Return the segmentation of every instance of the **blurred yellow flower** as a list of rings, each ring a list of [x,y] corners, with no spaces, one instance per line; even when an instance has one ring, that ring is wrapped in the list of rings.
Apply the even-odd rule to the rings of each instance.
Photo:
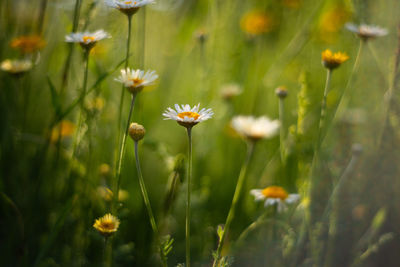
[[[3,61],[2,61],[0,65],[1,70],[13,74],[21,74],[30,70],[31,68],[32,70],[32,62],[28,60],[13,60],[7,59]]]
[[[332,53],[332,51],[328,49],[326,49],[326,50],[322,52],[322,62],[325,67],[331,70],[332,70],[340,66],[341,64],[349,59],[348,55],[345,53],[340,52]]]
[[[19,50],[21,53],[26,54],[30,54],[35,52],[38,51],[43,48],[46,44],[45,40],[40,36],[38,35],[32,35],[28,36],[21,36],[13,39],[10,43],[10,47]]]
[[[349,9],[345,5],[341,4],[337,4],[329,9],[321,15],[318,26],[319,32],[319,37],[322,41],[326,42],[331,43],[335,41],[337,37],[337,33],[341,30],[344,24],[350,19],[351,13]]]
[[[250,11],[243,16],[240,22],[241,29],[246,33],[252,35],[259,35],[264,34],[269,32],[273,29],[274,25],[274,21],[271,15],[265,12],[261,11]]]
[[[93,226],[97,231],[105,237],[108,237],[117,231],[119,226],[120,222],[118,218],[110,214],[106,214],[106,215],[100,218],[95,220],[95,222]]]
[[[99,186],[97,189],[97,191],[98,195],[106,201],[108,201],[108,202],[113,200],[113,192],[108,187],[104,186]],[[129,195],[129,193],[125,190],[120,189],[119,192],[118,197],[118,201],[122,202],[128,199]]]
[[[64,120],[59,123],[59,124],[54,127],[53,127],[50,138],[51,142],[53,143],[57,142],[61,137],[61,139],[72,136],[75,130],[76,126],[72,122],[67,120]]]
[[[110,174],[111,171],[111,167],[106,163],[104,163],[100,165],[99,168],[99,174],[103,176],[106,176]]]
[[[100,97],[95,97],[97,98],[91,99],[91,100],[87,102],[86,107],[89,111],[96,112],[100,112],[103,108],[105,103],[104,98]]]

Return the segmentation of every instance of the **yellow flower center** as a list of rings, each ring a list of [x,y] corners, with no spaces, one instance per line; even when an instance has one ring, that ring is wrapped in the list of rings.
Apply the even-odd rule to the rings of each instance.
[[[95,37],[91,36],[83,36],[83,40],[86,44],[89,40],[89,42],[93,42],[95,39]]]
[[[129,80],[133,82],[133,87],[136,87],[143,83],[144,81],[143,79],[135,78]]]
[[[182,112],[177,115],[179,118],[184,119],[186,117],[190,118],[194,118],[194,120],[197,120],[199,117],[201,115],[195,112],[192,112],[188,111],[186,112]]]
[[[101,227],[105,230],[110,230],[108,231],[115,229],[116,227],[115,228],[115,223],[112,221],[104,221],[101,223]]]
[[[288,193],[282,187],[278,186],[269,186],[262,190],[262,194],[267,198],[278,198],[282,200],[284,200],[288,197]]]

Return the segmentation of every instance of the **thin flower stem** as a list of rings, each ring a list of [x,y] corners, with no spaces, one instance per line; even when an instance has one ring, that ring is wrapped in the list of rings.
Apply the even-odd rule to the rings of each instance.
[[[135,148],[135,152],[134,150],[135,156],[137,173],[139,181],[139,183],[143,199],[149,216],[150,222],[153,231],[157,236],[158,234],[158,229],[155,220],[150,203],[148,195],[144,181],[141,170],[139,157],[138,152],[138,141],[134,141]]]
[[[104,266],[107,267],[111,267],[112,265],[112,243],[109,239],[109,237],[105,237],[104,240]]]
[[[188,165],[187,186],[187,192],[186,213],[186,232],[185,230],[186,238],[186,267],[190,267],[190,230],[191,212],[190,208],[191,204],[191,188],[192,166],[192,129],[191,127],[187,127],[188,143]]]
[[[62,82],[60,92],[61,100],[63,95],[65,87],[66,87],[68,79],[68,75],[72,58],[72,55],[75,47],[73,43],[69,43],[68,46],[68,52],[63,71],[62,76]],[[77,31],[79,22],[80,12],[81,8],[82,0],[76,0],[74,10],[73,21],[73,25],[72,32],[74,33]]]
[[[43,27],[45,15],[47,6],[48,0],[41,0],[39,12],[38,16],[37,33],[37,34],[41,35],[43,31]]]
[[[280,149],[281,161],[282,165],[285,165],[285,130],[284,111],[284,99],[280,97],[279,100],[279,112],[280,128]]]
[[[326,102],[327,96],[329,89],[331,80],[332,70],[328,69],[327,70],[327,74],[326,81],[323,98],[322,100],[320,117],[317,138],[314,150],[314,153],[310,169],[309,193],[312,197],[314,189],[315,189],[317,185],[316,186],[317,181],[315,178],[315,170],[319,156],[320,149],[322,141],[322,132],[324,127],[326,110]],[[314,206],[313,208],[314,201],[311,201],[310,207],[310,211],[309,218],[312,222],[313,216],[313,212]]]
[[[343,112],[348,105],[349,100],[350,100],[348,96],[347,95],[349,89],[352,85],[354,81],[354,77],[359,68],[361,60],[361,56],[364,49],[365,42],[361,39],[360,41],[358,50],[356,58],[350,75],[344,90],[342,93],[341,97],[332,117],[330,124],[329,124],[325,133],[322,137],[322,142],[333,125],[336,120],[341,117],[340,111],[341,112]]]
[[[79,145],[79,135],[81,130],[82,124],[83,113],[84,107],[84,102],[85,104],[84,98],[83,98],[80,104],[80,108],[78,122],[77,129],[75,133],[73,145],[72,159],[74,157],[77,151],[77,149]],[[83,85],[82,91],[82,95],[86,96],[87,82],[88,78],[89,58],[90,51],[88,48],[85,52],[84,56],[85,60],[85,67]]]
[[[134,149],[136,164],[137,173],[139,181],[139,183],[142,195],[148,214],[153,232],[155,235],[159,243],[159,231],[152,210],[150,202],[146,188],[141,170],[139,157],[138,152],[138,141],[134,142],[135,149]],[[166,260],[163,254],[162,248],[160,245],[160,249],[159,251],[163,266],[167,266],[166,261]]]
[[[332,70],[328,69],[327,72],[326,82],[324,92],[323,98],[321,106],[321,111],[320,116],[318,133],[317,142],[316,152],[319,151],[322,142],[323,130],[325,122],[327,101],[327,95],[330,88],[331,78],[332,74]]]
[[[248,167],[249,164],[253,154],[255,144],[252,140],[248,144],[248,148],[247,155],[245,161],[242,166],[236,186],[234,195],[228,215],[225,223],[224,230],[217,248],[216,256],[214,260],[213,267],[217,267],[220,259],[221,257],[221,253],[226,236],[229,231],[230,225],[235,215],[236,207],[238,200],[239,200],[244,183]]]
[[[120,100],[119,106],[119,110],[117,124],[117,145],[119,145],[120,139],[120,130],[122,118],[122,114],[124,98],[125,90],[124,85],[122,85]],[[128,20],[128,30],[126,47],[126,51],[125,64],[124,68],[126,69],[128,67],[129,63],[130,44],[131,40],[131,29],[132,15],[128,15],[130,16],[127,16]]]
[[[115,209],[118,201],[118,198],[120,186],[122,163],[125,152],[126,142],[127,137],[132,113],[134,108],[135,101],[137,93],[133,93],[127,122],[121,145],[119,151],[119,155],[116,176],[116,188],[114,192],[114,202],[113,209]]]

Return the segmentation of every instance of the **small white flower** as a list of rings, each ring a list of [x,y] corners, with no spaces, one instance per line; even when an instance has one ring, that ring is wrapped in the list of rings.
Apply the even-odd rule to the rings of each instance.
[[[109,6],[113,8],[115,8],[127,15],[130,16],[136,13],[139,9],[139,8],[149,4],[153,4],[155,0],[145,0],[129,1],[131,0],[126,1],[112,0],[108,0],[104,2]]]
[[[264,204],[265,207],[270,206],[277,205],[277,209],[279,213],[287,209],[287,204],[291,204],[296,203],[300,199],[300,195],[298,194],[288,194],[285,189],[279,186],[270,186],[263,189],[254,189],[249,192],[255,197],[255,201],[265,201]]]
[[[246,138],[256,141],[265,138],[270,138],[276,135],[278,131],[280,124],[278,120],[271,121],[268,117],[264,116],[257,118],[250,116],[237,116],[232,119],[232,126],[235,131],[239,134]]]
[[[2,60],[0,67],[2,71],[8,72],[12,74],[21,74],[21,73],[29,71],[31,68],[32,70],[32,62],[28,60],[13,60],[7,59],[3,61]]]
[[[226,100],[230,100],[234,97],[240,95],[243,91],[242,87],[238,84],[233,83],[231,84],[226,84],[221,87],[221,94],[222,98]]]
[[[361,38],[367,40],[371,38],[381,37],[387,35],[388,33],[387,29],[372,25],[368,25],[364,24],[358,25],[352,23],[348,23],[345,25],[348,30],[356,34]]]
[[[181,125],[185,127],[191,127],[195,125],[200,122],[210,119],[214,114],[211,108],[207,109],[203,108],[199,112],[200,104],[197,105],[192,108],[188,105],[181,105],[175,104],[175,110],[171,108],[167,108],[163,115],[166,121],[170,119],[177,121]]]
[[[111,37],[108,33],[103,30],[99,30],[95,32],[83,32],[71,33],[65,37],[65,41],[68,42],[78,43],[84,48],[89,49],[93,47],[98,41],[108,38],[112,38]]]
[[[124,84],[124,85],[131,93],[139,92],[144,88],[142,87],[148,86],[154,84],[154,82],[158,77],[158,76],[155,71],[149,70],[145,72],[144,71],[139,69],[135,70],[128,68],[121,70],[121,74],[118,78],[114,79],[119,82]]]

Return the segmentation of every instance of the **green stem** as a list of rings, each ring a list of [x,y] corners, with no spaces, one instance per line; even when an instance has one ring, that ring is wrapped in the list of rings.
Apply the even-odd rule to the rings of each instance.
[[[72,58],[73,51],[75,47],[73,43],[69,43],[68,46],[68,54],[65,63],[62,76],[62,82],[60,92],[61,100],[65,88],[67,84],[68,76],[69,71]],[[74,33],[77,31],[79,22],[80,12],[81,8],[82,0],[76,0],[74,9],[73,24],[72,32]]]
[[[225,224],[224,230],[220,241],[217,248],[216,257],[213,264],[213,267],[217,267],[221,256],[221,253],[222,249],[226,236],[229,231],[230,225],[235,215],[236,207],[238,200],[239,200],[244,183],[247,171],[247,169],[253,154],[255,144],[252,140],[248,144],[248,148],[247,155],[245,161],[242,166],[237,183],[234,195],[228,215]]]
[[[318,134],[317,139],[317,143],[316,152],[318,152],[320,148],[322,142],[323,130],[325,122],[327,101],[327,95],[330,88],[331,78],[332,74],[332,70],[328,69],[327,72],[326,82],[325,86],[324,93],[321,106],[321,110],[319,124]]]
[[[355,74],[358,71],[361,59],[361,57],[365,41],[361,40],[360,41],[359,46],[356,58],[350,75],[344,90],[341,95],[339,102],[335,110],[325,135],[321,136],[323,141],[327,133],[329,133],[329,130],[333,125],[336,119],[340,118],[342,114],[339,112],[344,112],[346,107],[348,106],[348,103],[350,99],[350,96],[347,96],[349,88],[350,88],[353,83]]]
[[[109,241],[109,237],[105,237],[104,240],[104,266],[107,267],[111,267],[112,265],[112,244],[110,240]]]
[[[119,190],[120,186],[121,175],[122,163],[125,152],[126,142],[127,137],[130,123],[131,117],[134,107],[136,97],[137,93],[132,93],[132,98],[126,126],[122,141],[119,152],[118,165],[116,175],[116,189],[114,192],[114,202],[113,209],[117,208],[115,207],[118,201]]]
[[[191,127],[187,127],[188,143],[188,161],[189,159],[188,166],[187,187],[187,192],[186,213],[186,232],[185,230],[186,238],[186,267],[190,267],[190,230],[191,212],[190,208],[191,204],[191,188],[192,166],[192,129]]]
[[[159,243],[159,231],[152,210],[150,202],[146,188],[143,177],[140,165],[140,163],[138,151],[138,141],[135,141],[134,144],[135,148],[134,150],[136,163],[137,173],[139,181],[139,183],[142,195],[148,214],[153,232],[155,235]],[[165,257],[164,256],[163,251],[161,245],[159,251],[163,266],[167,266]]]
[[[280,149],[281,161],[282,165],[285,165],[285,137],[284,110],[284,99],[280,97],[279,100],[279,119],[281,124],[280,127]]]
[[[74,138],[73,147],[72,158],[74,157],[77,151],[76,151],[78,147],[79,143],[79,135],[81,130],[82,124],[82,119],[83,115],[82,114],[84,110],[84,102],[85,104],[84,97],[81,101],[78,121],[78,125]],[[88,49],[86,50],[85,51],[84,57],[85,65],[84,78],[83,82],[82,95],[86,95],[87,82],[88,74],[89,62],[89,58],[90,50]]]
[[[148,195],[144,181],[141,170],[138,152],[138,140],[134,142],[135,147],[134,154],[135,152],[136,165],[139,182],[140,187],[142,195],[149,217],[151,226],[154,233],[154,234],[158,235],[158,229],[155,220],[150,203]]]
[[[120,100],[119,106],[119,110],[117,124],[117,145],[119,145],[120,140],[120,130],[122,118],[122,114],[124,98],[125,90],[124,85],[122,85]],[[125,64],[124,69],[126,69],[128,67],[129,63],[130,43],[131,37],[131,25],[132,17],[131,15],[126,17],[128,17],[128,33],[126,47],[126,51]]]

